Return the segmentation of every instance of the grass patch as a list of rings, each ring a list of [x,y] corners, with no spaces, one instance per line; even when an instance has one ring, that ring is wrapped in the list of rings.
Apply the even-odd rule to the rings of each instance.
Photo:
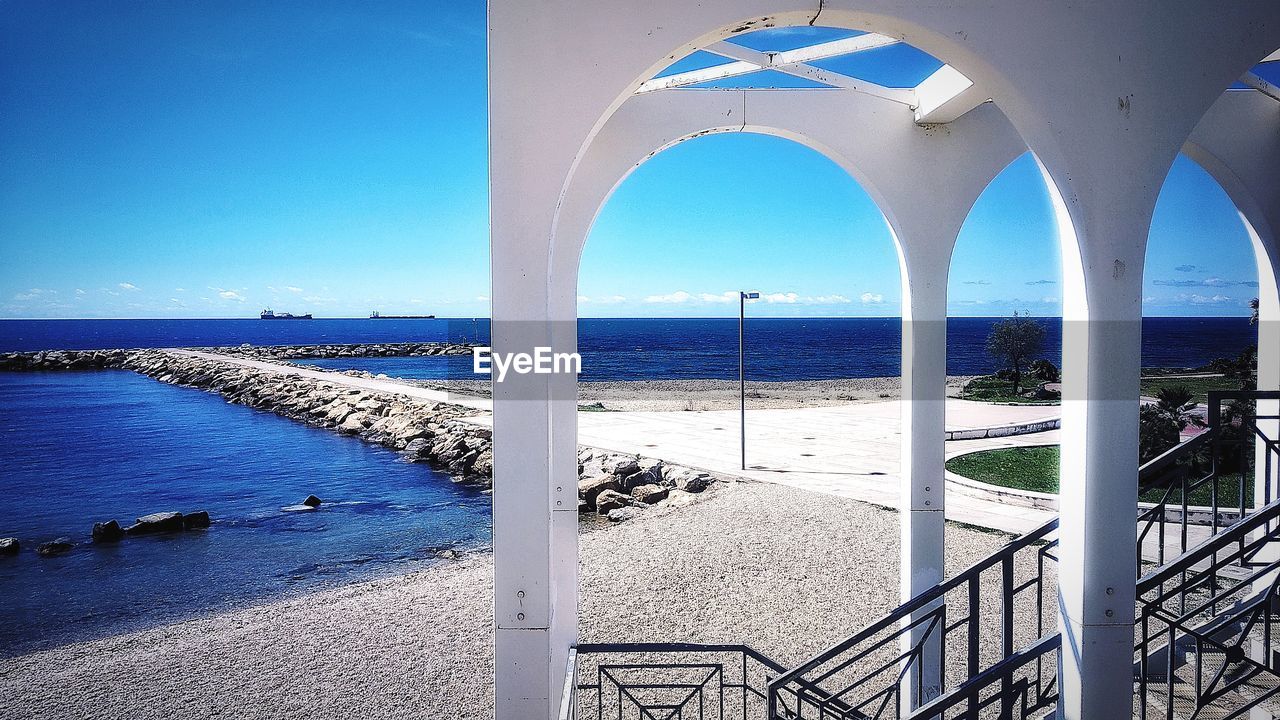
[[[1012,381],[998,378],[991,375],[975,377],[966,384],[958,395],[963,399],[986,402],[1035,405],[1059,405],[1058,401],[1037,399],[1034,395],[1014,395]],[[1025,394],[1029,389],[1033,390],[1040,384],[1039,380],[1029,377],[1025,375],[1020,384],[1021,389]]]
[[[1046,493],[1057,493],[1059,477],[1059,446],[1040,446],[1042,447],[1009,448],[972,453],[953,458],[946,463],[947,470],[973,480],[997,486]]]
[[[1196,403],[1207,403],[1207,392],[1211,390],[1239,390],[1241,385],[1240,379],[1220,376],[1214,377],[1178,378],[1152,377],[1144,376],[1141,380],[1141,394],[1154,398],[1161,389],[1172,387],[1184,387],[1193,394]]]
[[[946,463],[946,470],[967,478],[995,486],[1053,494],[1059,493],[1060,446],[1041,446],[1024,448],[1009,448],[977,452],[953,458]],[[1239,474],[1224,474],[1217,479],[1217,500],[1220,508],[1238,507],[1240,493]],[[1188,505],[1209,506],[1213,489],[1207,484],[1198,488],[1188,496]],[[1141,493],[1138,499],[1143,502],[1158,503],[1164,498],[1165,490],[1157,489]],[[1181,505],[1181,490],[1175,488],[1169,497],[1169,505]],[[1253,487],[1253,472],[1246,471],[1245,489]]]

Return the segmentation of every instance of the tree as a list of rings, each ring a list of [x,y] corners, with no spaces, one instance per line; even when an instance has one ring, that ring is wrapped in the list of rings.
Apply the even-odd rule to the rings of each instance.
[[[1032,356],[1040,352],[1045,338],[1045,330],[1041,324],[1027,316],[1021,316],[1015,312],[1012,318],[999,321],[994,324],[987,341],[987,349],[989,354],[1003,362],[1012,373],[1013,389],[1014,396],[1019,394],[1022,369],[1029,361]]]
[[[1140,462],[1144,463],[1158,456],[1179,443],[1180,429],[1178,421],[1171,415],[1155,405],[1144,405],[1140,408],[1139,443]]]
[[[1250,325],[1256,325],[1259,321],[1259,317],[1260,299],[1258,298],[1250,299],[1249,306],[1251,309]]]

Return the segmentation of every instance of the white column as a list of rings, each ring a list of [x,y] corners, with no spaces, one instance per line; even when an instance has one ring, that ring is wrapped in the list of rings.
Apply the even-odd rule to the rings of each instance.
[[[1058,717],[1064,720],[1099,720],[1129,718],[1132,712],[1136,525],[1142,266],[1154,193],[1127,191],[1122,178],[1111,182],[1099,181],[1088,199],[1075,199],[1088,241],[1082,248],[1060,194],[1051,191],[1063,244],[1064,307],[1059,576],[1059,625],[1062,635],[1059,672],[1061,695]]]
[[[1280,272],[1280,257],[1273,258],[1271,253],[1279,251],[1272,237],[1262,238],[1248,221],[1241,215],[1253,242],[1258,270],[1259,315],[1257,367],[1257,390],[1280,391],[1280,290],[1276,277]],[[1280,456],[1273,452],[1269,453],[1265,441],[1259,438],[1255,453],[1255,505],[1259,507],[1280,496]],[[1280,439],[1280,420],[1259,421],[1259,428],[1266,437],[1274,441]],[[1280,400],[1258,400],[1257,405],[1258,417],[1280,413]],[[1270,464],[1270,477],[1265,476],[1268,460]],[[1270,488],[1269,498],[1267,492],[1268,484]]]
[[[551,577],[553,586],[551,628],[551,646],[558,652],[576,644],[578,639],[578,599],[579,587],[577,461],[577,377],[559,374],[552,377],[550,408],[551,452]],[[553,277],[551,338],[554,352],[577,352],[576,278],[557,278]],[[550,665],[553,713],[561,706],[565,674],[569,671],[558,661]]]
[[[907,269],[903,308],[902,346],[901,535],[901,600],[905,602],[942,581],[945,575],[944,520],[944,442],[945,420],[947,255],[942,253],[930,258],[921,257]],[[933,628],[923,648],[918,680],[914,667],[903,684],[904,711],[911,709],[938,696],[942,685],[941,639],[943,628]],[[917,626],[903,641],[903,651],[920,643],[927,627]]]
[[[493,528],[495,616],[496,719],[521,720],[552,717],[551,668],[557,663],[550,631],[555,592],[552,574],[551,499],[551,466],[549,452],[549,376],[509,373],[503,383],[494,382],[494,467]],[[499,283],[496,271],[493,292],[494,321],[492,325],[494,353],[531,352],[533,347],[548,345],[546,321],[503,311],[505,306],[529,299],[519,288]]]

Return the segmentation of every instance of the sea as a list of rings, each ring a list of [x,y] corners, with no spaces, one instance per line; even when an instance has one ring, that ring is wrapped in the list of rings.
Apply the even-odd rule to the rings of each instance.
[[[244,406],[232,405],[212,393],[164,384],[128,371],[0,373],[0,537],[18,537],[25,547],[16,557],[0,557],[0,657],[18,655],[360,580],[400,574],[438,563],[441,550],[480,551],[491,539],[490,498],[422,464],[410,464],[393,452]],[[488,321],[471,318],[427,320],[318,319],[309,321],[213,320],[0,320],[0,352],[70,349],[440,341],[488,342]],[[584,381],[738,378],[738,319],[582,319],[579,328]],[[810,380],[897,375],[900,367],[900,321],[895,318],[751,319],[744,326],[747,375],[754,380]],[[1149,318],[1143,324],[1144,366],[1196,366],[1238,352],[1257,340],[1254,328],[1243,318]],[[149,512],[208,510],[214,522],[208,530],[133,539],[103,548],[89,543],[92,524],[113,518],[125,523]],[[313,365],[427,379],[472,378],[470,356],[314,360]],[[995,318],[952,318],[948,323],[948,370],[954,374],[979,374],[994,369],[984,342]],[[63,557],[37,558],[34,545],[63,535],[80,544]],[[1046,331],[1045,356],[1057,362],[1060,321],[1042,318]],[[282,512],[312,493],[326,501],[316,513]]]

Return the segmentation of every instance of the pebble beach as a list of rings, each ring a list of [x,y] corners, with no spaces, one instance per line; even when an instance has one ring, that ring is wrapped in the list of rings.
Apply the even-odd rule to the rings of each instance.
[[[174,716],[309,718],[492,717],[492,555],[476,553],[414,573],[212,615],[185,622],[8,659],[0,665],[0,718],[156,718]],[[744,642],[784,663],[793,663],[874,620],[898,603],[898,513],[854,501],[768,484],[725,481],[680,509],[653,512],[634,522],[585,526],[581,541],[582,640]],[[963,568],[1005,542],[1008,536],[948,526],[948,572]]]

